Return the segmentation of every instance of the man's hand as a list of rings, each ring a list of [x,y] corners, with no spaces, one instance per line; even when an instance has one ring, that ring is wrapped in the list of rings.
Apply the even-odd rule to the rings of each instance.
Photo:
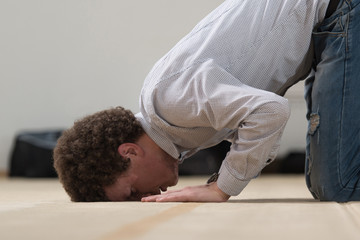
[[[145,197],[140,200],[143,202],[225,202],[231,197],[220,190],[215,182],[209,184],[197,186],[190,187],[186,187],[180,190],[168,191],[162,194]]]

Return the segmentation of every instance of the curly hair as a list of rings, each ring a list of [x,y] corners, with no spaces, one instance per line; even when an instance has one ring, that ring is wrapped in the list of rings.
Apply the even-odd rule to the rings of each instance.
[[[130,162],[122,157],[118,152],[118,148],[122,143],[129,142],[136,142],[144,131],[132,112],[121,107],[117,107],[95,113],[79,120],[74,123],[73,127],[63,132],[62,136],[58,140],[57,144],[54,150],[54,166],[61,182],[64,188],[72,200],[77,202],[82,201],[90,202],[95,201],[109,201],[106,195],[103,188],[114,183],[117,177],[128,169]]]

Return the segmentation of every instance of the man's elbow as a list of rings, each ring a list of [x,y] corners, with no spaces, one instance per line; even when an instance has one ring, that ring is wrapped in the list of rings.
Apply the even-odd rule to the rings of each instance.
[[[278,98],[274,99],[273,99],[267,103],[262,107],[262,111],[266,112],[268,116],[267,117],[267,121],[273,122],[275,125],[284,126],[287,122],[290,116],[291,112],[290,106],[287,99],[284,98],[279,96]]]

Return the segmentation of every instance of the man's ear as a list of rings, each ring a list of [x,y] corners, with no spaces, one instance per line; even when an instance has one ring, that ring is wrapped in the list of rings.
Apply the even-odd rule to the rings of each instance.
[[[134,143],[123,143],[118,147],[118,151],[120,155],[124,158],[129,158],[137,156],[142,156],[144,152],[143,150],[138,144]]]

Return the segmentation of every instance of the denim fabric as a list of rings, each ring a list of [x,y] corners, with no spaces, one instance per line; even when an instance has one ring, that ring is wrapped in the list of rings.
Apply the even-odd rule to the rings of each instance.
[[[315,198],[326,201],[335,201],[342,202],[360,200],[360,76],[360,0],[341,0],[337,10],[330,17],[326,18],[313,34],[314,46],[314,77],[307,79],[305,86],[305,97],[307,101],[308,109],[307,117],[309,124],[307,138],[306,178],[307,186]]]

